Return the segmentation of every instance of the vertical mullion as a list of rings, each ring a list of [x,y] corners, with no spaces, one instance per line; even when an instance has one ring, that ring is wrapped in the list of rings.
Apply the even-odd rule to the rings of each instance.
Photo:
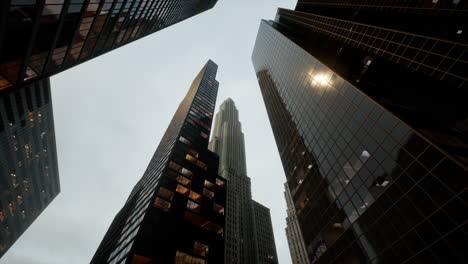
[[[147,0],[146,2],[140,2],[140,4],[137,8],[136,12],[139,13],[137,12],[141,11],[139,15],[132,20],[129,24],[129,28],[132,28],[129,30],[127,30],[122,38],[122,41],[130,40],[129,42],[131,41],[131,37],[133,32],[135,31],[135,27],[138,26],[139,22],[139,20],[143,17],[141,16],[146,16],[146,14],[143,14],[145,10],[145,9],[149,8],[148,5],[149,4],[151,0]],[[133,25],[130,24],[134,23],[133,24]]]
[[[89,56],[92,58],[96,56],[97,51],[101,38],[104,38],[103,34],[105,30],[108,25],[109,21],[112,16],[112,13],[116,5],[117,1],[118,0],[114,0],[107,14],[106,20],[103,24],[101,31],[100,30],[99,35],[96,39],[96,42]],[[126,0],[125,0],[122,6],[128,1]]]
[[[129,8],[129,10],[128,14],[122,22],[120,29],[116,35],[111,46],[112,49],[115,48],[117,40],[119,37],[121,31],[126,29],[125,28],[125,27],[130,26],[132,22],[136,19],[136,15],[132,17],[131,9],[137,5],[134,14],[136,14],[141,5],[142,2],[137,0],[135,0],[135,2],[134,0]],[[124,40],[124,38],[127,34],[127,32],[125,32],[123,38],[122,36],[122,40]]]
[[[154,7],[157,2],[157,0],[148,0],[151,1],[151,4],[147,7],[146,8],[147,13],[145,14],[144,19],[148,22],[146,22],[138,27],[138,29],[133,29],[132,31],[132,35],[135,30],[136,30],[135,35],[134,33],[135,39],[138,39],[140,34],[144,27],[145,29],[148,24],[151,24],[151,20],[150,22],[149,18],[150,17]],[[131,38],[131,35],[130,36]]]
[[[106,0],[101,0],[101,1],[94,17],[89,29],[89,31],[83,43],[83,48],[80,52],[79,56],[77,57],[77,61],[81,62],[83,52],[85,49],[87,43],[92,32],[91,32],[94,28],[94,26],[99,17],[99,15],[106,2],[104,1]],[[97,40],[99,36],[97,36],[96,38],[96,42]]]
[[[57,28],[55,36],[47,56],[46,61],[42,70],[42,75],[43,73],[44,77],[49,76],[48,69],[50,62],[52,58],[53,52],[57,43],[59,37],[65,20],[65,16],[67,15],[69,5],[70,5],[71,0],[65,0],[62,9],[59,19],[59,24]]]
[[[35,42],[37,34],[39,29],[40,23],[40,18],[42,14],[42,12],[44,8],[45,2],[44,0],[40,0],[40,3],[36,4],[35,11],[36,9],[36,14],[34,18],[34,23],[33,27],[32,32],[29,39],[29,44],[23,58],[23,63],[20,70],[19,79],[17,83],[17,84],[21,84],[25,78],[25,74],[32,51],[34,45],[35,47]],[[36,72],[36,76],[38,75]]]
[[[90,0],[85,0],[82,7],[80,17],[76,28],[73,34],[73,36],[70,44],[67,50],[63,59],[63,63],[62,64],[61,69],[66,68],[67,68],[67,61],[71,51],[73,47],[73,45],[77,37],[77,33],[80,31],[80,27],[87,9],[89,4]],[[83,41],[83,46],[81,47],[84,47],[84,43]]]

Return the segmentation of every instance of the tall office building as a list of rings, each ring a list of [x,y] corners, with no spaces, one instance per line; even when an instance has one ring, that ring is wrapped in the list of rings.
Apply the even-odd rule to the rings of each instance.
[[[320,1],[299,1],[295,10],[279,9],[275,21],[262,21],[260,27],[252,58],[285,172],[309,259],[313,263],[465,263],[467,256],[459,241],[464,241],[466,224],[466,200],[461,196],[468,185],[467,150],[468,113],[467,109],[466,62],[467,46],[466,41],[467,1],[342,1],[324,0]]]
[[[293,264],[308,264],[310,263],[307,255],[307,251],[302,235],[297,217],[296,211],[291,193],[287,184],[285,182],[285,195],[287,206],[287,214],[286,223],[287,225],[285,229],[286,235],[288,242],[289,249]]]
[[[0,93],[0,258],[4,254],[32,223],[57,195],[60,191],[58,172],[52,109],[49,79],[43,79],[35,83],[10,92]]]
[[[43,1],[27,0],[3,0],[0,4],[0,90],[17,87],[39,78],[50,76],[126,44],[160,30],[211,8],[216,4],[217,0],[60,0],[47,0]]]
[[[141,180],[136,184],[124,206],[115,218],[93,258],[91,263],[124,263],[128,264],[159,263],[195,263],[199,264],[224,263],[224,222],[226,187],[225,180],[218,175],[218,156],[208,150],[208,142],[219,83],[215,79],[217,65],[210,60],[196,77],[186,96],[179,106],[150,163]]]
[[[247,176],[244,137],[239,120],[239,114],[237,109],[233,100],[229,98],[221,104],[220,109],[216,115],[213,133],[209,148],[220,156],[219,171],[220,175],[226,179],[228,184],[227,192],[225,254],[225,264],[267,263],[277,263],[276,249],[275,249],[270,216],[268,209],[263,213],[254,212],[257,208],[251,196],[251,185],[250,178]],[[261,222],[266,226],[269,222],[269,227],[263,228],[266,230],[271,230],[271,234],[262,234],[270,240],[260,240],[263,245],[256,243],[259,242],[255,225],[257,221]],[[263,249],[264,254],[260,254],[259,249]]]
[[[257,258],[255,263],[262,264],[278,264],[276,249],[272,224],[270,210],[266,207],[259,203],[253,200],[253,207],[255,226],[255,232],[254,234],[256,242],[257,250]]]

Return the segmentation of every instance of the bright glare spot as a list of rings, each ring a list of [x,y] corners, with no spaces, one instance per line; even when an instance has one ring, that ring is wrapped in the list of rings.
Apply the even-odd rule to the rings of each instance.
[[[321,86],[325,86],[325,85],[329,84],[329,82],[331,78],[331,76],[327,74],[317,74],[312,76],[312,82],[317,84]]]
[[[368,158],[370,157],[370,153],[368,151],[364,150],[361,154],[361,157]]]

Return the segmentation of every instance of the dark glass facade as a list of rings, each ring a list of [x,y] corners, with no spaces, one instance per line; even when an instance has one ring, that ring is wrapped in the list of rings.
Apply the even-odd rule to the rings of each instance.
[[[4,254],[60,192],[52,108],[49,79],[44,79],[13,91],[0,93],[0,258]]]
[[[466,167],[466,82],[466,71],[455,70],[466,66],[465,54],[466,46],[463,33],[438,30],[426,35],[421,23],[407,24],[412,15],[425,14],[433,19],[432,25],[443,23],[443,19],[451,9],[454,17],[446,20],[466,23],[467,19],[459,19],[456,15],[465,16],[466,1],[299,1],[296,11],[279,9],[275,21],[262,21],[260,27],[252,58],[291,194],[309,259],[313,263],[466,263],[467,255],[459,241],[466,241],[466,200],[463,194],[468,185],[468,171]],[[409,41],[421,39],[423,44],[414,44],[422,53],[428,43],[435,47],[424,56],[416,55],[409,61],[404,59],[406,50],[413,49]],[[429,56],[445,54],[439,65],[451,64],[440,75]],[[311,24],[315,16],[321,24]],[[451,45],[438,48],[440,43],[447,43]],[[449,54],[461,49],[461,55]],[[453,34],[450,38],[442,34]]]
[[[255,233],[254,237],[256,241],[257,248],[256,257],[257,258],[255,262],[257,264],[278,264],[278,260],[277,256],[275,243],[273,229],[270,212],[269,208],[268,208],[257,202],[253,200],[253,206],[255,229]]]
[[[90,263],[130,263],[134,264],[151,263],[173,263],[177,264],[188,263],[206,264],[211,263],[224,263],[224,212],[226,197],[226,182],[218,173],[219,157],[208,149],[208,142],[219,83],[215,79],[217,65],[210,60],[203,68],[193,82],[191,88],[177,110],[141,180],[135,186],[122,210],[118,213]]]
[[[47,77],[95,57],[207,10],[213,7],[218,0],[62,0],[2,0],[0,4],[0,90],[16,87],[42,77]]]

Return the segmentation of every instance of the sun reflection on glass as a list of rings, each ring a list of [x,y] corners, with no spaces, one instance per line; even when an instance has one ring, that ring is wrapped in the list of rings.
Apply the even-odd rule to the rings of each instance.
[[[312,77],[312,83],[321,86],[325,86],[329,84],[330,84],[331,75],[329,74],[322,73],[318,73],[318,74],[311,75]]]

